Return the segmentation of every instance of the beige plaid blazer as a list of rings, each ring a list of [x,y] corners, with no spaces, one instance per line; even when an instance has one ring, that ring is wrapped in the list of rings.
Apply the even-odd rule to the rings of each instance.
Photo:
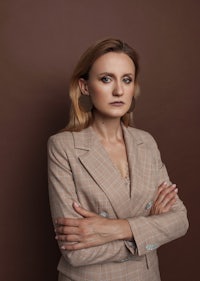
[[[85,208],[106,217],[113,218],[125,218],[129,221],[134,237],[134,242],[122,241],[115,241],[104,245],[76,251],[61,251],[62,255],[57,269],[67,278],[61,280],[87,281],[159,281],[160,277],[156,249],[160,246],[185,234],[188,227],[186,209],[179,198],[172,211],[162,215],[148,216],[158,187],[164,181],[169,181],[166,169],[161,160],[157,146],[153,138],[146,132],[130,127],[126,128],[122,125],[127,150],[130,174],[130,188],[126,186],[119,172],[114,166],[107,153],[99,141],[97,136],[91,127],[78,132],[62,132],[50,137],[48,144],[48,159],[49,191],[50,203],[53,220],[57,217],[78,217],[72,206],[73,201],[78,202]]]

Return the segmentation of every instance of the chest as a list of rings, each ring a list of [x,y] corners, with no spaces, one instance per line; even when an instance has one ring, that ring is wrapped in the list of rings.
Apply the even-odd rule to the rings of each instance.
[[[114,217],[118,217],[122,218],[137,215],[147,215],[147,211],[146,207],[149,202],[153,200],[157,184],[157,172],[154,168],[151,150],[145,151],[138,148],[131,151],[129,150],[128,158],[129,166],[130,188],[127,188],[119,172],[114,166],[114,162],[122,165],[121,159],[127,162],[126,149],[122,146],[117,149],[113,150],[109,147],[106,148],[98,145],[89,152],[79,151],[79,154],[73,155],[69,158],[73,176],[76,191],[80,204],[97,213],[106,212],[110,218]]]
[[[129,175],[129,171],[127,153],[126,148],[124,142],[113,143],[115,144],[102,143],[102,144],[107,154],[113,165],[118,171],[120,174],[122,178],[127,178]]]

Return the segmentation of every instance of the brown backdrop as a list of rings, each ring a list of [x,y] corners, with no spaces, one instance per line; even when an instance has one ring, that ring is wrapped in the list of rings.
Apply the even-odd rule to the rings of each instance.
[[[167,166],[173,182],[177,183],[180,195],[188,208],[190,223],[190,231],[185,237],[160,248],[160,262],[163,281],[187,280],[198,281],[199,265],[199,202],[200,193],[198,173],[200,166],[200,145],[199,114],[200,96],[199,71],[200,61],[199,52],[200,48],[199,19],[200,1],[186,1],[180,0],[166,1],[158,0],[150,1],[112,0],[108,1],[78,0],[73,1],[61,0],[56,1],[39,0],[1,0],[0,7],[1,40],[0,44],[1,90],[0,118],[1,126],[1,136],[0,140],[1,156],[0,219],[1,223],[0,240],[0,280],[56,281],[56,267],[59,256],[50,217],[48,201],[46,166],[46,143],[49,136],[66,125],[68,113],[68,105],[67,90],[70,73],[82,51],[94,40],[109,36],[120,37],[135,47],[139,52],[141,59],[141,68],[140,79],[142,94],[138,101],[135,113],[136,126],[152,133],[159,144],[163,159]]]

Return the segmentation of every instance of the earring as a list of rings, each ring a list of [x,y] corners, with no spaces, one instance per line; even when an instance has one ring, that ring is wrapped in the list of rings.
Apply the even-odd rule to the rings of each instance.
[[[135,107],[135,99],[133,96],[132,100],[129,110],[126,112],[129,113],[133,112],[133,111]]]
[[[91,99],[89,95],[85,95],[81,94],[81,96],[79,98],[79,105],[82,111],[84,112],[88,112],[92,110],[93,106]]]

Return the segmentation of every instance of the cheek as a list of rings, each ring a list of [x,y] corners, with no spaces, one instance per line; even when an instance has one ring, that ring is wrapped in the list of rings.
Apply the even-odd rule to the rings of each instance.
[[[100,91],[99,87],[90,87],[89,89],[89,93],[92,98],[94,98],[100,96],[101,90]]]
[[[97,85],[99,86],[90,86],[89,89],[89,93],[91,97],[92,100],[95,101],[103,101],[107,98],[108,94],[108,89],[103,86]]]
[[[127,100],[133,101],[132,100],[132,99],[134,95],[134,88],[133,87],[127,91]]]
[[[89,91],[91,99],[91,100],[93,104],[94,105],[95,105],[102,102],[103,98],[103,96],[102,96],[100,91],[98,91],[95,89],[90,89],[90,93]]]
[[[100,91],[100,87],[99,87],[95,85],[89,85],[88,88],[89,94],[92,96],[98,95]]]

